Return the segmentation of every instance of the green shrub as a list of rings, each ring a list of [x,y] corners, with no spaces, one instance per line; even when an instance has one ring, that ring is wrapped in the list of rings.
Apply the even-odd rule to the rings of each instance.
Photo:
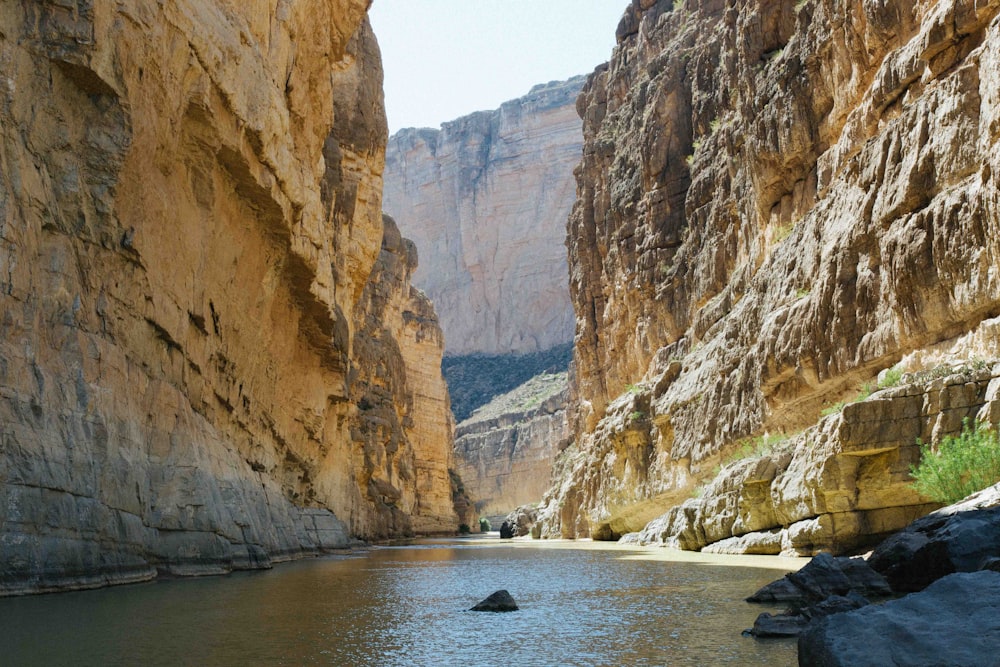
[[[467,524],[464,523],[460,524],[458,529],[460,534],[468,534],[471,532],[470,528]]]
[[[878,386],[881,389],[889,388],[897,386],[901,380],[903,373],[902,369],[896,367],[892,367],[885,372],[881,381],[879,381]]]
[[[635,410],[630,414],[630,418],[632,422],[637,422],[642,420],[646,418],[646,413],[640,410]]]
[[[485,533],[491,531],[491,524],[489,520],[484,517],[480,517],[479,520],[480,532]]]
[[[845,402],[841,401],[821,410],[821,416],[827,416],[841,412],[845,406]]]
[[[973,493],[1000,481],[1000,440],[996,431],[988,427],[978,427],[965,418],[961,434],[943,438],[936,448],[924,443],[918,439],[917,443],[921,446],[921,459],[919,464],[910,468],[914,480],[913,485],[922,495],[941,503],[950,504],[958,501]]]

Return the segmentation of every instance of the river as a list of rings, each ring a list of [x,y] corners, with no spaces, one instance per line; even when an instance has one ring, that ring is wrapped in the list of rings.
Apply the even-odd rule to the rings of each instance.
[[[796,650],[794,641],[759,641],[739,635],[764,608],[744,603],[743,598],[804,561],[756,557],[723,557],[586,542],[533,542],[474,539],[426,540],[403,546],[374,547],[353,553],[283,564],[269,570],[218,577],[164,581],[96,590],[0,600],[0,663],[6,666],[301,665],[373,666],[582,665],[795,665]],[[522,610],[504,614],[468,612],[468,608],[501,587],[510,591]]]

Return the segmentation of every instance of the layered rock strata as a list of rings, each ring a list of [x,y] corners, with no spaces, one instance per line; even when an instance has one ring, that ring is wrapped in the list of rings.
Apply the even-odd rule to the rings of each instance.
[[[919,441],[936,442],[942,435],[960,433],[964,420],[994,421],[1000,412],[1000,365],[977,364],[983,368],[965,367],[939,373],[944,377],[878,391],[865,401],[845,405],[840,412],[778,445],[773,453],[745,458],[727,465],[697,498],[689,499],[653,521],[629,540],[720,553],[811,555],[823,551],[842,553],[871,545],[937,507],[920,496],[910,483],[909,471],[920,459]]]
[[[565,224],[574,199],[573,169],[580,160],[582,141],[581,123],[574,104],[584,80],[581,76],[568,81],[539,85],[523,98],[504,103],[498,110],[480,112],[443,124],[441,129],[405,129],[389,139],[386,158],[384,208],[421,250],[422,260],[413,282],[429,295],[442,321],[448,355],[526,353],[545,350],[572,340],[574,318],[567,287]]]
[[[327,0],[302,6],[278,0],[262,3],[45,0],[3,3],[0,13],[0,384],[0,592],[29,592],[141,580],[157,575],[224,572],[347,545],[350,536],[371,537],[455,528],[447,471],[449,434],[447,401],[432,368],[441,338],[426,303],[408,286],[409,250],[382,224],[380,189],[386,137],[377,46],[365,19],[365,0]]]
[[[612,537],[634,530],[684,498],[721,456],[752,435],[798,431],[816,422],[822,407],[843,399],[905,356],[978,330],[983,320],[1000,315],[1000,196],[996,175],[1000,166],[1000,1],[955,0],[846,4],[832,0],[705,1],[633,0],[618,30],[618,44],[609,64],[589,78],[577,105],[584,120],[584,159],[578,171],[578,199],[569,223],[571,293],[576,313],[577,396],[572,421],[577,446],[544,510],[546,535]],[[865,414],[866,404],[822,424],[798,450],[818,449],[816,463],[823,470],[825,442],[838,465],[908,454],[891,414]],[[852,542],[855,536],[902,527],[871,514],[917,511],[916,499],[832,498],[809,485],[814,472],[804,468],[780,484],[803,487],[787,525],[842,513],[852,522],[867,516],[868,528],[829,525],[819,532]],[[900,468],[882,467],[896,489]],[[826,541],[795,538],[794,550]],[[887,439],[900,447],[877,454]],[[969,350],[954,349],[956,358],[970,358]]]
[[[519,506],[539,502],[550,485],[555,456],[567,445],[568,432],[565,407],[568,396],[567,373],[537,376],[515,390],[490,402],[456,427],[455,436],[455,467],[471,496],[476,499],[476,509],[482,515],[494,518],[501,518]]]

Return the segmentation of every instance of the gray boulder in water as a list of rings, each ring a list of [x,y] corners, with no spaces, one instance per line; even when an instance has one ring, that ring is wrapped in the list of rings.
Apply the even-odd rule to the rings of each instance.
[[[469,610],[473,611],[504,612],[519,610],[517,604],[507,590],[500,590],[495,592]]]

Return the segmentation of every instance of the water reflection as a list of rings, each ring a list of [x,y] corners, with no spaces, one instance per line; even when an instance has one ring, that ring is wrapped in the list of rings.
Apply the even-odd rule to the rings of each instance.
[[[374,548],[364,554],[286,564],[267,572],[239,574],[225,578],[175,581],[79,593],[0,600],[0,654],[4,665],[462,665],[794,665],[795,649],[791,642],[762,643],[739,636],[761,609],[741,602],[746,595],[778,575],[774,570],[628,558],[628,552],[586,549],[584,545],[559,548],[481,541],[436,541],[420,545]],[[468,608],[498,588],[508,588],[522,609],[515,614],[467,613]]]

